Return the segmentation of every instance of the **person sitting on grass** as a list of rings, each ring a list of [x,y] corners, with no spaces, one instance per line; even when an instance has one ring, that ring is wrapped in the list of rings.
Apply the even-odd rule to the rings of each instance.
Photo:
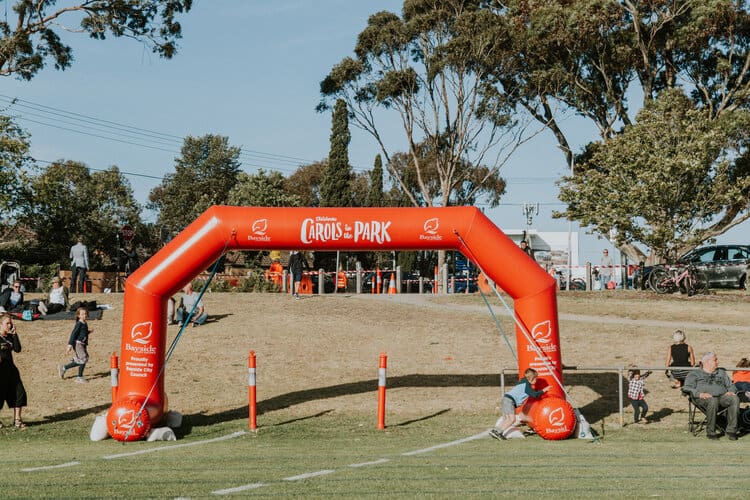
[[[501,425],[490,430],[489,432],[491,436],[497,439],[503,440],[507,439],[506,432],[514,425],[516,414],[516,408],[521,407],[529,397],[535,398],[539,398],[551,388],[549,385],[537,391],[533,387],[538,377],[538,373],[535,369],[527,368],[524,373],[524,378],[508,392],[506,392],[502,399],[502,407],[503,419]]]
[[[183,289],[183,293],[179,307],[176,310],[175,319],[180,326],[183,322],[187,320],[188,314],[192,311],[194,306],[196,306],[190,321],[192,323],[194,328],[205,323],[208,317],[203,304],[202,300],[199,300],[199,294],[193,290],[191,283],[188,283]]]
[[[732,383],[726,371],[718,366],[718,359],[715,353],[709,351],[701,359],[701,370],[691,370],[687,376],[682,390],[690,395],[695,405],[703,411],[707,418],[706,429],[708,439],[716,440],[720,437],[716,430],[716,416],[719,408],[728,408],[727,415],[726,437],[731,440],[737,440],[737,429],[739,406],[739,399],[736,393],[736,388]]]
[[[45,299],[39,302],[38,307],[39,312],[43,315],[52,314],[67,310],[69,306],[69,299],[68,290],[62,285],[59,277],[53,277],[51,281],[51,288]]]

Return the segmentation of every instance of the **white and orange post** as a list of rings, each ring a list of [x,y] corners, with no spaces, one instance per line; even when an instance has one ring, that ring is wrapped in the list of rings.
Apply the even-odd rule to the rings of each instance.
[[[249,430],[257,430],[257,416],[256,393],[256,357],[255,352],[251,350],[248,357],[248,384],[249,418]]]
[[[382,281],[382,273],[379,267],[378,267],[376,271],[376,293],[379,294],[381,293]]]
[[[385,414],[386,392],[386,378],[387,356],[384,352],[380,354],[379,362],[378,381],[378,404],[377,429],[385,429]]]
[[[110,368],[111,388],[112,402],[114,403],[117,399],[117,395],[119,383],[119,372],[118,357],[116,353],[113,351],[110,360]]]

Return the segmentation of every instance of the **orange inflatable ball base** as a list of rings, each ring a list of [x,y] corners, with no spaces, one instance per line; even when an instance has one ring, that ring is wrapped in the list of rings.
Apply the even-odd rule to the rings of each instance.
[[[574,409],[566,400],[556,397],[547,397],[533,402],[528,414],[531,426],[538,435],[546,440],[560,440],[568,438],[575,431],[576,418]]]
[[[110,436],[116,440],[121,441],[133,441],[145,439],[151,427],[151,423],[148,413],[144,408],[141,412],[142,402],[132,398],[118,401],[111,407],[107,414],[107,427]]]

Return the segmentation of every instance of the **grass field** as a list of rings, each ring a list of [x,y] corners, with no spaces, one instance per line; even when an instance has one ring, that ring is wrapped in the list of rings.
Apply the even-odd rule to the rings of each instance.
[[[641,427],[608,432],[595,442],[573,439],[560,442],[545,441],[537,437],[501,442],[486,437],[467,441],[486,430],[486,422],[480,417],[459,418],[444,413],[416,422],[395,423],[384,431],[376,431],[372,421],[333,415],[316,415],[285,422],[268,421],[257,433],[246,432],[246,421],[240,420],[194,428],[189,436],[176,442],[123,444],[112,441],[93,443],[80,439],[88,424],[82,419],[71,424],[53,424],[43,430],[30,428],[20,440],[3,438],[3,498],[94,498],[113,497],[202,498],[222,496],[326,498],[488,498],[550,495],[556,498],[620,498],[643,497],[686,498],[746,498],[750,482],[747,472],[747,442],[711,442],[686,433]],[[43,467],[66,465],[52,470]]]
[[[538,437],[499,442],[485,434],[497,416],[499,378],[491,374],[499,365],[511,367],[502,342],[479,297],[430,297],[424,305],[407,296],[382,300],[347,297],[290,300],[286,297],[247,294],[213,294],[206,299],[208,309],[218,320],[187,332],[168,371],[167,386],[172,408],[186,415],[177,442],[91,442],[87,437],[95,415],[109,407],[108,353],[119,348],[118,296],[100,297],[114,305],[94,327],[90,384],[83,386],[54,378],[55,364],[61,357],[48,352],[64,342],[71,325],[43,321],[18,325],[25,350],[16,357],[31,400],[25,414],[29,428],[19,431],[8,427],[8,409],[0,411],[6,426],[0,433],[2,498],[215,498],[220,496],[326,498],[493,498],[546,495],[555,498],[652,497],[675,498],[748,498],[750,436],[716,442],[687,433],[685,402],[661,379],[649,379],[649,403],[659,419],[647,425],[619,426],[616,410],[616,377],[587,374],[566,375],[566,384],[599,435],[597,440],[544,441]],[[560,295],[561,343],[567,364],[606,365],[621,363],[660,364],[672,330],[680,324],[698,353],[714,347],[731,367],[736,356],[747,356],[749,298],[736,292],[689,300],[685,297],[601,292]],[[259,352],[259,430],[247,431],[246,358],[248,344]],[[381,349],[390,353],[387,429],[375,430],[376,362]],[[506,331],[513,331],[508,319],[500,318]]]

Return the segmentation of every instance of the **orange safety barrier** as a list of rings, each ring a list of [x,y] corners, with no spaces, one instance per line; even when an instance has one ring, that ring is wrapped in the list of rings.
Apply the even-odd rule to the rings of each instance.
[[[299,294],[313,294],[313,285],[312,278],[306,274],[302,276],[299,287]]]
[[[388,294],[397,294],[396,282],[395,281],[394,273],[391,273],[390,278],[388,290]]]
[[[382,281],[382,274],[380,268],[377,268],[376,273],[376,293],[379,294],[381,293]]]
[[[378,381],[378,402],[377,425],[377,429],[385,429],[385,412],[386,390],[386,378],[387,356],[384,352],[380,354],[379,362]]]
[[[120,357],[121,369],[117,399],[109,410],[107,419],[110,435],[119,440],[143,439],[151,425],[160,423],[168,409],[163,366],[165,361],[167,332],[166,313],[168,299],[228,250],[379,251],[410,250],[457,250],[481,266],[490,278],[514,300],[519,377],[528,366],[537,369],[542,380],[552,387],[548,393],[563,398],[564,392],[555,379],[563,382],[555,285],[554,280],[475,207],[385,208],[304,208],[212,206],[134,272],[125,284]],[[574,431],[564,426],[558,436]],[[144,412],[132,411],[144,407]]]
[[[117,400],[117,396],[119,372],[118,358],[116,353],[113,352],[110,359],[111,390],[112,400],[113,404]]]
[[[255,352],[251,350],[248,357],[248,384],[249,418],[249,429],[253,430],[257,429],[257,421],[256,423],[257,416],[256,393],[256,357]]]

